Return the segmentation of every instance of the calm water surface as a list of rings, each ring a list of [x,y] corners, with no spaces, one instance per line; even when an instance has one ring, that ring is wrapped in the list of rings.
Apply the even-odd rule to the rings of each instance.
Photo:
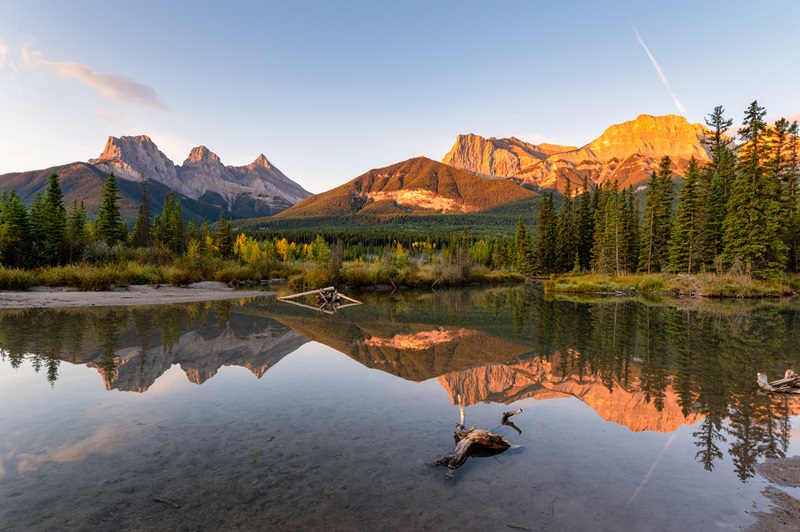
[[[531,287],[360,296],[367,304],[327,315],[287,305],[268,297],[245,301],[146,307],[1,311],[0,317],[0,528],[4,530],[217,529],[436,530],[734,530],[752,523],[751,512],[770,509],[754,465],[766,459],[798,454],[800,402],[758,394],[754,376],[759,370],[776,379],[787,368],[800,369],[800,308],[797,301],[729,302],[598,299],[554,300]],[[466,424],[504,435],[515,447],[493,458],[473,458],[450,475],[433,461],[454,449],[453,430],[463,411]],[[519,408],[515,427],[500,424],[502,412]]]

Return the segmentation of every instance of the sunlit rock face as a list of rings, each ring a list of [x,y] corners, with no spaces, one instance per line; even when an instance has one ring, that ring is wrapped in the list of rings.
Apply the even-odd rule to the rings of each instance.
[[[188,195],[189,189],[180,180],[174,163],[164,154],[147,135],[134,136],[109,137],[105,147],[99,157],[87,161],[102,171],[107,173],[112,172],[119,178],[137,181],[150,179],[164,184],[182,194]]]
[[[693,412],[684,415],[674,390],[669,385],[664,393],[662,406],[642,391],[637,369],[633,368],[626,389],[615,382],[607,384],[597,375],[578,375],[574,371],[562,376],[555,370],[560,366],[560,358],[557,354],[550,362],[538,357],[507,364],[490,364],[457,371],[440,376],[438,380],[447,391],[453,403],[467,406],[481,402],[510,403],[524,398],[545,399],[576,397],[596,411],[602,419],[623,425],[636,432],[641,431],[672,432],[684,424],[691,425],[703,417]]]
[[[238,167],[224,165],[217,155],[204,146],[194,147],[181,166],[176,166],[156,145],[148,136],[136,136],[110,137],[101,156],[88,162],[104,172],[114,172],[117,177],[135,181],[151,180],[164,184],[182,195],[214,204],[228,211],[233,211],[246,203],[248,214],[257,215],[277,213],[312,195],[285,175],[261,153],[251,164]]]
[[[517,139],[485,139],[472,135],[459,136],[451,152],[446,155],[443,162],[478,174],[512,178],[540,188],[564,190],[566,183],[570,181],[572,192],[580,188],[585,177],[590,186],[616,181],[621,188],[644,184],[663,156],[670,156],[676,177],[683,175],[692,155],[702,164],[710,159],[701,141],[706,128],[699,124],[690,124],[684,117],[675,115],[656,116],[641,115],[634,120],[611,126],[599,137],[581,148],[555,147],[524,158],[517,155],[511,156],[512,150],[497,148],[504,143],[514,145],[519,152],[522,148],[513,143]]]
[[[480,175],[488,177],[513,177],[523,169],[543,160],[554,154],[576,149],[576,147],[547,144],[534,145],[513,137],[498,139],[494,137],[488,138],[472,134],[458,135],[453,148],[444,156],[442,163]]]

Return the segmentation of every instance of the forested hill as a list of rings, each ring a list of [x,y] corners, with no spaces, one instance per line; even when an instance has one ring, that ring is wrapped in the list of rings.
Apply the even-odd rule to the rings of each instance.
[[[485,178],[460,170],[424,157],[418,157],[386,167],[371,170],[349,182],[334,189],[308,198],[277,216],[283,218],[358,215],[404,215],[461,214],[483,212],[507,203],[519,201],[535,197],[535,193],[511,181]]]

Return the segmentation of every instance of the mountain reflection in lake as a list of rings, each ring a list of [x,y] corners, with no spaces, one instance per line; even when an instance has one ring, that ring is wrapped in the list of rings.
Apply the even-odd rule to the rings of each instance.
[[[5,529],[213,528],[330,529],[411,529],[450,526],[463,530],[530,528],[613,530],[737,528],[752,521],[747,511],[768,509],[755,463],[797,452],[800,399],[759,394],[754,383],[758,371],[777,377],[787,368],[800,369],[800,308],[797,301],[736,302],[550,299],[529,287],[358,296],[367,303],[329,316],[282,304],[269,297],[248,301],[142,307],[3,311],[0,315],[0,521]],[[491,429],[518,446],[494,459],[471,459],[448,480],[433,460],[452,451],[452,429],[462,407],[469,426]],[[514,420],[523,434],[499,423],[502,410],[524,409]]]

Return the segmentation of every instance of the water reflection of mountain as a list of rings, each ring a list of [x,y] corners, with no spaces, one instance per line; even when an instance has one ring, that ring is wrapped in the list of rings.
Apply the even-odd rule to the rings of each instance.
[[[800,369],[800,312],[798,302],[740,302],[720,304],[677,302],[681,306],[615,299],[595,301],[550,300],[531,287],[398,295],[368,294],[358,297],[368,304],[328,316],[263,298],[241,305],[228,302],[161,307],[0,312],[0,357],[17,366],[25,358],[55,383],[61,360],[96,366],[110,389],[144,391],[173,364],[179,364],[193,382],[201,383],[214,375],[223,364],[246,367],[258,377],[308,340],[323,343],[365,365],[414,382],[437,378],[455,403],[510,402],[523,398],[546,399],[574,396],[593,408],[601,418],[638,430],[673,431],[684,423],[694,425],[698,461],[711,470],[726,447],[742,480],[752,475],[756,458],[784,456],[791,428],[789,416],[800,411],[795,400],[758,394],[754,381],[756,371],[778,376],[787,368]]]
[[[231,311],[231,303],[223,302],[213,306],[192,304],[184,306],[70,310],[30,310],[5,313],[0,320],[0,344],[13,363],[25,356],[32,357],[35,366],[48,366],[48,379],[54,382],[57,377],[57,366],[61,359],[98,369],[107,389],[144,392],[164,373],[177,363],[193,383],[200,384],[214,376],[222,366],[238,366],[246,368],[259,378],[272,366],[308,341],[296,332],[271,318]],[[27,324],[33,324],[42,334],[20,335],[14,331],[25,330]]]

